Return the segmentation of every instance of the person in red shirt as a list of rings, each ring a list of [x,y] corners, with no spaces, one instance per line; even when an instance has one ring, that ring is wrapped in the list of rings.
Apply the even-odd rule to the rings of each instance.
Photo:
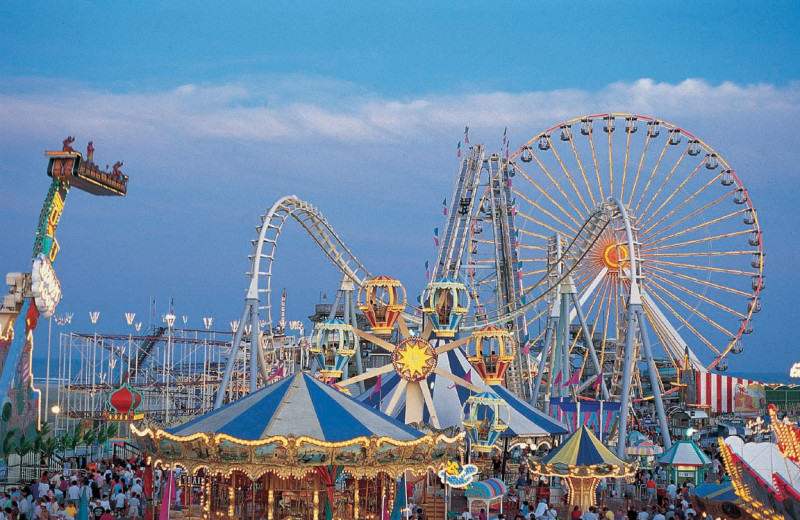
[[[652,502],[656,497],[656,483],[654,478],[649,478],[646,482],[645,487],[646,485],[646,490],[648,501],[648,507]]]

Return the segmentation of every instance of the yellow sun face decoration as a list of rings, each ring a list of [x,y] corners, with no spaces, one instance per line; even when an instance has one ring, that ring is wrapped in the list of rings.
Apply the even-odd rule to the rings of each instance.
[[[427,341],[423,339],[415,337],[411,337],[402,341],[393,352],[392,359],[393,366],[398,374],[404,379],[411,382],[419,381],[426,378],[435,370],[437,363],[437,355],[433,346]]]

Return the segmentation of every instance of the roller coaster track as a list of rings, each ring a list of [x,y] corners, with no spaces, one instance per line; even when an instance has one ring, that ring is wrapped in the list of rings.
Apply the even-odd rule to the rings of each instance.
[[[371,277],[370,272],[360,263],[316,207],[293,196],[281,197],[262,218],[258,239],[253,241],[255,248],[252,260],[248,298],[264,299],[258,308],[267,310],[267,322],[271,325],[271,288],[272,264],[275,259],[278,238],[286,221],[290,215],[305,229],[319,247],[341,272],[360,287],[365,280]],[[462,328],[468,332],[490,324],[502,324],[521,316],[533,309],[553,290],[566,280],[572,271],[589,251],[604,230],[615,221],[622,220],[627,224],[627,212],[615,199],[609,199],[596,206],[576,235],[568,243],[561,256],[537,283],[530,286],[516,297],[511,311],[501,309],[465,318]],[[630,235],[630,251],[636,251],[636,245]],[[261,278],[265,279],[263,288],[258,284]],[[559,272],[558,263],[564,267]],[[419,322],[420,317],[414,316],[415,321]]]

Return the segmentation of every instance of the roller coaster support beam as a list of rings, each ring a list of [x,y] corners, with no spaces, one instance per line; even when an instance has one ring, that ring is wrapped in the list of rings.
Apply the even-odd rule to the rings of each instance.
[[[636,309],[637,319],[641,335],[653,393],[657,416],[663,440],[663,446],[665,451],[670,449],[672,444],[666,417],[661,391],[660,379],[656,367],[648,335],[647,323],[647,319],[642,307],[640,306]]]
[[[547,322],[547,329],[545,335],[543,350],[540,354],[540,358],[533,391],[530,403],[535,407],[539,395],[545,367],[548,361],[550,352],[550,347],[553,337],[553,335],[557,320],[549,319]],[[543,400],[541,409],[544,411],[548,409],[549,393],[546,392]],[[552,378],[552,374],[548,377]]]
[[[630,408],[632,369],[634,363],[633,356],[633,352],[636,334],[635,332],[636,310],[636,304],[629,304],[627,311],[627,328],[625,342],[623,373],[623,383],[620,401],[621,405],[619,417],[618,439],[617,446],[617,456],[623,460],[626,456],[625,451],[627,439],[628,413]]]
[[[243,334],[244,326],[247,321],[250,311],[251,300],[247,298],[241,319],[239,321],[240,325],[235,332],[231,345],[231,348],[224,374],[214,403],[214,409],[218,409],[222,406],[225,394],[226,394],[241,343]]]
[[[250,308],[250,320],[251,325],[250,340],[250,373],[249,390],[252,394],[257,388],[257,383],[259,367],[258,361],[260,356],[261,348],[259,340],[259,312],[258,308],[259,302],[258,298],[249,298],[245,301]],[[242,322],[242,327],[244,326],[244,322]],[[270,334],[272,331],[268,331]]]
[[[575,308],[577,317],[581,326],[584,337],[584,342],[589,350],[590,359],[599,377],[602,377],[602,367],[601,367],[593,344],[591,332],[587,324],[578,298],[574,291],[571,295]],[[609,400],[610,396],[609,392],[604,380],[601,379],[601,392],[604,400]]]

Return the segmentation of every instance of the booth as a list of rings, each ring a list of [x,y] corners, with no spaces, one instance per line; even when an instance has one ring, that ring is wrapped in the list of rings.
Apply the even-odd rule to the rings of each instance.
[[[708,456],[704,454],[693,441],[684,439],[677,442],[660,457],[659,461],[659,465],[664,466],[667,473],[667,480],[675,482],[679,486],[688,481],[698,484],[704,483],[707,471],[711,469],[712,463]]]
[[[493,508],[497,508],[497,513],[503,513],[502,505],[503,499],[507,491],[507,487],[502,480],[495,478],[491,478],[471,484],[468,488],[465,493],[468,503],[469,510],[474,514],[480,510],[480,508],[485,508],[487,513],[487,518],[491,518],[497,514],[493,514]],[[473,504],[476,504],[474,509]]]

